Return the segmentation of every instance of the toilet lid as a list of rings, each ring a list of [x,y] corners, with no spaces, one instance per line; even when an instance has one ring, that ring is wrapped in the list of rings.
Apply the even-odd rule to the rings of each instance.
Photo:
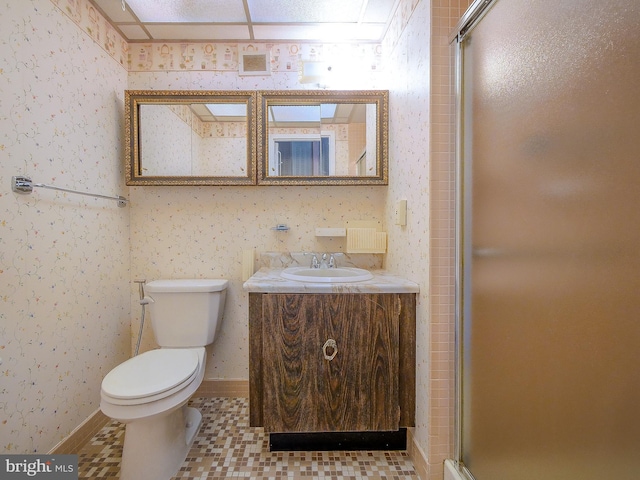
[[[165,392],[184,382],[195,374],[199,364],[198,355],[193,349],[158,349],[143,353],[126,361],[115,368],[104,377],[102,384],[102,390],[110,397],[116,399],[131,399],[147,397]]]

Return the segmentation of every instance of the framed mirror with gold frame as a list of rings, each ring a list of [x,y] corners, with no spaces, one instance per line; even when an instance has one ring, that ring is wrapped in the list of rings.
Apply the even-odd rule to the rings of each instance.
[[[126,185],[256,185],[256,91],[156,91],[126,90],[125,95],[125,131]]]
[[[259,185],[388,185],[388,91],[378,90],[352,91],[310,90],[285,90],[281,91],[257,91],[257,140],[258,176],[257,181]]]

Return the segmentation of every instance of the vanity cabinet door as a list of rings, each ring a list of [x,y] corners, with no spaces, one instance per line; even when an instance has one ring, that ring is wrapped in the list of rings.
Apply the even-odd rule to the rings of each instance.
[[[262,319],[263,426],[267,432],[384,431],[399,429],[400,424],[399,387],[399,300],[394,294],[264,294],[262,298]]]

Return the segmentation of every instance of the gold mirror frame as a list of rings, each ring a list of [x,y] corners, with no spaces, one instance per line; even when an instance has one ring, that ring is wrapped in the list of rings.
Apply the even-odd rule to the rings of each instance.
[[[285,90],[283,91],[258,91],[257,136],[258,178],[258,185],[388,185],[388,91],[378,90],[351,91],[309,90]],[[269,176],[269,135],[268,114],[270,105],[286,106],[293,105],[316,105],[319,104],[376,104],[376,140],[375,175],[359,176]]]
[[[206,185],[256,185],[256,124],[255,120],[256,106],[256,92],[252,91],[155,91],[125,90],[125,127],[126,141],[125,145],[126,171],[126,185],[151,185],[155,186],[168,185],[185,185],[189,186]],[[140,107],[144,105],[186,105],[189,104],[246,104],[246,137],[247,155],[246,164],[242,168],[247,174],[240,176],[198,176],[178,175],[174,176],[142,175],[143,167],[141,159],[140,136]]]

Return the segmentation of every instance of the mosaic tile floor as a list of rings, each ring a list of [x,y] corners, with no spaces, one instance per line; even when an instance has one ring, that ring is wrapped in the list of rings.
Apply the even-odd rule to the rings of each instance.
[[[205,480],[239,478],[263,480],[296,479],[320,479],[343,480],[376,479],[419,479],[405,451],[268,452],[268,437],[261,429],[248,427],[248,400],[243,398],[193,398],[189,404],[203,413],[203,424],[186,460],[174,480]],[[86,444],[79,454],[79,479],[114,479],[118,476],[125,426],[115,421],[109,423]]]

